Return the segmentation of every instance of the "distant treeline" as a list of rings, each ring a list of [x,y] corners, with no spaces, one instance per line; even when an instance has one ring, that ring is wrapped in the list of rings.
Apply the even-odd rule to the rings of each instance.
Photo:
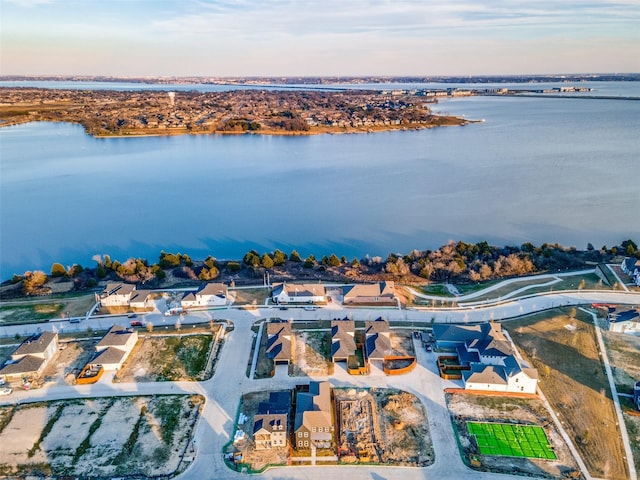
[[[572,270],[599,263],[609,262],[620,256],[632,256],[640,259],[640,250],[633,240],[629,239],[616,246],[596,248],[589,244],[586,250],[546,243],[536,246],[528,242],[518,246],[493,246],[484,241],[476,243],[451,242],[435,250],[414,250],[407,255],[390,254],[387,258],[367,256],[350,260],[333,254],[318,259],[312,254],[303,259],[295,249],[289,254],[279,250],[261,253],[255,250],[248,251],[240,261],[218,261],[212,255],[203,260],[192,260],[188,254],[161,252],[156,263],[140,258],[130,258],[122,262],[105,255],[94,255],[95,267],[86,267],[76,264],[66,267],[59,263],[54,263],[49,274],[41,271],[30,271],[15,276],[3,284],[21,284],[21,293],[28,295],[49,293],[46,284],[48,279],[64,277],[73,281],[76,291],[95,287],[100,280],[117,280],[131,283],[158,286],[168,282],[248,279],[261,279],[267,271],[275,278],[279,276],[308,278],[313,271],[316,277],[349,280],[384,279],[412,282],[449,282],[463,284],[549,271]]]

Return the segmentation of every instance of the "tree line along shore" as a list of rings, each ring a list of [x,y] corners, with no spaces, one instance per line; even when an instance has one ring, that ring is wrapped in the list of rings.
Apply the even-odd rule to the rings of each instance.
[[[0,297],[5,299],[36,295],[47,295],[53,292],[52,285],[60,280],[71,281],[76,292],[94,289],[100,281],[114,280],[152,287],[165,287],[194,284],[214,280],[240,285],[263,284],[268,276],[270,282],[304,280],[347,282],[359,282],[391,280],[408,284],[421,285],[436,283],[474,284],[492,280],[541,273],[574,270],[616,261],[622,256],[640,258],[640,250],[634,240],[628,239],[615,246],[596,248],[589,244],[586,250],[546,243],[536,246],[528,242],[518,246],[493,246],[484,241],[476,243],[450,242],[435,250],[414,250],[405,255],[391,254],[385,259],[381,257],[348,258],[334,254],[317,258],[312,253],[304,258],[295,250],[288,254],[278,249],[268,252],[248,251],[241,260],[218,260],[211,255],[203,260],[194,260],[187,254],[161,251],[157,262],[152,263],[142,258],[128,258],[122,262],[107,255],[93,256],[94,266],[86,267],[76,264],[67,267],[56,261],[48,273],[40,270],[28,271],[3,282]]]
[[[143,90],[137,91],[54,89],[23,87],[0,87],[0,127],[36,121],[70,122],[82,125],[88,134],[95,136],[122,136],[204,134],[211,133],[232,134],[245,133],[279,135],[305,135],[325,133],[350,133],[405,129],[420,129],[441,126],[465,125],[470,122],[462,118],[434,114],[429,106],[435,101],[414,91],[393,91],[385,92],[354,90],[323,91],[319,90],[282,91],[252,89],[215,92],[182,91],[178,92]]]

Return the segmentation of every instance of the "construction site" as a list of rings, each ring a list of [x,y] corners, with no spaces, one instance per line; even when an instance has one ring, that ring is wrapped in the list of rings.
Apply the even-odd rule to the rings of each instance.
[[[341,463],[359,463],[388,464],[414,466],[427,466],[434,462],[434,454],[428,427],[426,412],[418,398],[411,394],[393,389],[342,389],[334,388],[334,396],[336,408],[336,421],[338,428],[338,455]]]

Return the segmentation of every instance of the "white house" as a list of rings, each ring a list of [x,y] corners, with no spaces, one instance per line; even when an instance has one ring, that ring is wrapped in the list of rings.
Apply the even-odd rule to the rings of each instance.
[[[135,330],[127,329],[118,325],[113,325],[96,346],[97,355],[90,362],[91,365],[102,365],[105,371],[111,370],[115,370],[121,367],[133,349],[138,339],[138,335]]]
[[[43,332],[24,341],[12,354],[10,363],[6,364],[0,371],[0,376],[5,377],[9,380],[14,379],[20,379],[24,377],[36,377],[42,374],[42,373],[58,350],[58,334],[51,332]]]
[[[136,290],[134,285],[119,283],[108,283],[105,288],[101,293],[99,297],[100,306],[129,306],[132,294]]]
[[[505,365],[492,365],[477,363],[471,364],[471,369],[462,373],[466,390],[481,390],[502,392],[523,393],[536,394],[538,377],[537,370],[529,367],[522,361],[518,361],[515,356],[511,355],[504,360]]]
[[[309,303],[326,302],[326,293],[324,285],[318,284],[290,284],[286,283],[275,284],[272,293],[272,300],[276,303],[280,303],[284,304],[289,303]]]
[[[132,294],[131,299],[130,297],[129,305],[131,308],[142,309],[149,307],[151,303],[151,290],[135,290]]]
[[[181,301],[181,307],[184,308],[203,307],[222,306],[227,304],[228,291],[227,286],[221,283],[207,283],[198,290],[194,292],[189,292],[184,295]]]

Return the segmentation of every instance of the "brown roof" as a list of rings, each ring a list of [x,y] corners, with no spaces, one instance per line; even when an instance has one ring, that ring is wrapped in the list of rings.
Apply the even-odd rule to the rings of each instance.
[[[19,346],[12,355],[17,356],[39,354],[44,353],[53,341],[57,341],[58,335],[57,333],[49,332],[45,331],[28,339]]]
[[[351,300],[360,297],[364,297],[370,300],[374,300],[380,297],[385,297],[384,300],[388,300],[393,298],[395,294],[395,284],[391,280],[386,282],[381,282],[374,284],[359,284],[343,287],[343,296],[345,300]]]
[[[228,292],[227,286],[222,283],[207,283],[196,292],[196,295],[215,295],[219,296],[222,295],[227,296]]]
[[[132,335],[137,335],[137,333],[128,330],[116,324],[115,323],[96,346],[98,350],[105,347],[120,347],[124,346],[128,342]]]
[[[355,326],[355,322],[350,320],[335,320],[331,322],[332,344],[332,357],[342,359],[354,354],[356,349],[356,345],[354,337]]]
[[[390,332],[390,328],[388,320],[379,319],[372,321],[365,321],[365,335],[371,335],[377,333],[386,334],[387,336]]]
[[[109,347],[101,352],[89,363],[94,364],[118,364],[122,362],[127,354],[124,350],[114,347]]]
[[[332,426],[331,413],[331,388],[329,382],[325,381],[322,382],[312,381],[309,386],[309,392],[298,392],[295,419],[295,428],[296,432],[302,425],[310,430],[315,426]]]
[[[135,285],[120,283],[108,283],[102,293],[103,296],[107,296],[115,294],[120,295],[126,295],[132,293],[135,289]]]
[[[37,372],[45,361],[45,359],[31,355],[27,355],[19,359],[19,360],[4,367],[0,370],[0,375],[14,375],[27,374]]]
[[[274,360],[285,360],[289,361],[291,357],[291,324],[284,322],[269,322],[267,325],[267,335],[268,335],[266,351],[268,357]]]

